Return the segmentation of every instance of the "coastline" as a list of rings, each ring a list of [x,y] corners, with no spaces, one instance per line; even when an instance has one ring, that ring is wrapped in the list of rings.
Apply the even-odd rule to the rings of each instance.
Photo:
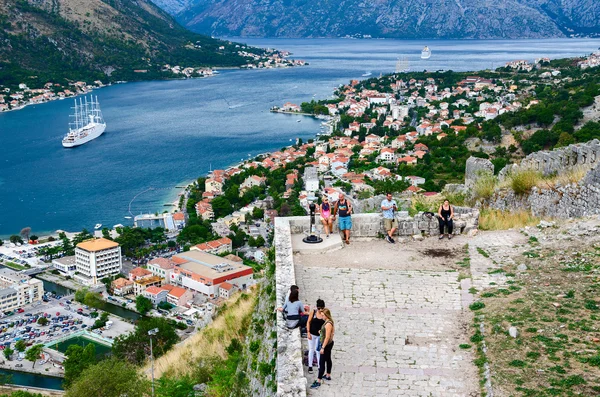
[[[8,392],[23,391],[27,392],[40,393],[45,396],[52,397],[64,396],[66,392],[63,390],[49,389],[31,386],[24,386],[9,384],[4,385],[0,386],[0,393]]]
[[[49,372],[44,370],[47,369],[41,366],[49,363],[41,364],[37,364],[35,368],[27,368],[23,367],[15,368],[14,365],[21,363],[25,363],[30,364],[31,362],[24,360],[20,362],[16,360],[9,361],[5,360],[5,364],[0,364],[0,371],[4,370],[12,372],[23,373],[43,376],[51,378],[60,379],[64,379],[64,372],[61,376],[58,372],[53,374],[53,370],[59,371],[59,369],[53,366],[48,368]],[[13,366],[7,365],[6,362],[14,364]],[[25,387],[31,387],[29,386],[22,386]],[[52,388],[47,390],[53,390]]]
[[[179,80],[202,79],[216,77],[219,73],[218,74],[183,77],[179,78],[175,77],[168,77],[161,79],[146,79],[131,81],[121,81],[111,82],[99,86],[95,86],[90,90],[66,97],[55,97],[39,102],[31,103],[33,102],[25,103],[17,107],[0,111],[0,114],[21,110],[29,106],[37,105],[41,105],[59,100],[64,100],[78,97],[82,95],[86,95],[98,89],[111,86],[117,84],[125,84],[135,82],[149,82],[170,81]],[[308,63],[301,65],[287,65],[276,67],[259,67],[253,68],[241,66],[236,67],[230,66],[232,67],[220,66],[210,67],[210,69],[214,71],[221,70],[254,70],[267,69],[269,70],[284,69],[308,65]]]

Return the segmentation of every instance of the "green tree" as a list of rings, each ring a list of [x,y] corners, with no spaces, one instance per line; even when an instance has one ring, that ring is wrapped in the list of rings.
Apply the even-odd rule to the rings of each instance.
[[[196,395],[193,388],[194,384],[191,379],[187,378],[188,377],[174,379],[163,376],[156,383],[156,396],[161,397],[192,397]]]
[[[65,387],[68,389],[71,384],[81,375],[83,371],[96,363],[96,352],[94,344],[91,343],[84,347],[77,345],[70,345],[65,352],[66,360],[64,361],[65,377]]]
[[[106,312],[102,312],[102,315],[101,313],[100,318],[96,319],[94,323],[91,328],[92,329],[96,329],[101,328],[105,326],[107,321],[108,321],[108,313]]]
[[[77,290],[75,293],[74,299],[79,302],[83,304],[87,293],[90,290],[86,287],[84,287],[82,288]]]
[[[84,241],[91,239],[95,238],[94,237],[88,230],[84,228],[81,232],[74,236],[73,241],[73,245],[77,246],[76,245]]]
[[[32,369],[35,365],[35,363],[41,356],[44,345],[40,344],[37,344],[28,349],[25,354],[25,359],[32,362]]]
[[[85,294],[85,297],[83,303],[88,306],[94,308],[100,309],[104,306],[105,302],[100,294],[101,293],[89,291]]]
[[[22,245],[23,241],[20,236],[16,235],[12,235],[9,237],[9,241],[14,244],[21,243]]]
[[[152,301],[148,298],[144,296],[140,295],[139,294],[136,298],[136,310],[143,315],[144,315],[150,311],[153,307]]]
[[[35,241],[39,240],[39,236],[38,236],[34,234],[35,235],[31,235],[30,237],[30,240]]]
[[[44,326],[48,324],[49,322],[49,320],[45,317],[40,317],[37,322],[39,325]]]
[[[212,208],[216,219],[217,218],[227,216],[233,212],[233,208],[229,200],[222,196],[218,196],[211,201]]]
[[[71,385],[66,393],[66,397],[113,397],[117,396],[138,397],[146,397],[149,393],[150,383],[145,376],[141,375],[136,367],[124,361],[119,360],[115,358],[112,358],[102,361],[85,369],[81,374]]]
[[[158,333],[153,338],[153,353],[155,357],[159,357],[168,351],[179,339],[173,325],[163,318],[142,318],[138,323],[134,331],[126,335],[118,336],[115,340],[112,349],[113,355],[119,359],[123,359],[134,364],[142,364],[150,355],[150,347],[148,331],[158,327]]]
[[[20,340],[15,343],[15,349],[19,352],[24,352],[27,346],[25,341],[24,340]]]
[[[14,352],[14,350],[9,347],[8,347],[4,349],[3,353],[6,359],[9,360],[10,360],[12,355]]]

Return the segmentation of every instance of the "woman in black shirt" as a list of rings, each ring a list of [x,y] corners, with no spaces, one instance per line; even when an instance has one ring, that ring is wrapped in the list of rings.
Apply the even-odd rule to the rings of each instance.
[[[440,205],[438,212],[438,217],[440,233],[439,239],[443,239],[444,235],[444,227],[447,227],[448,233],[446,236],[450,239],[452,238],[454,212],[453,207],[449,204],[449,200],[445,200],[442,205]]]

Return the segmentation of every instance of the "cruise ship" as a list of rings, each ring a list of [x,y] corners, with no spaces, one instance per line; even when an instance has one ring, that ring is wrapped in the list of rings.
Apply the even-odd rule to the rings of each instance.
[[[79,104],[76,98],[75,101],[74,114],[70,116],[75,119],[69,125],[69,133],[62,139],[62,145],[67,148],[75,147],[86,143],[100,136],[105,131],[106,125],[102,115],[97,97],[89,96],[89,102],[87,96],[83,99],[79,97]]]
[[[429,59],[431,56],[431,51],[428,46],[425,46],[423,50],[422,51],[421,55],[421,59]]]

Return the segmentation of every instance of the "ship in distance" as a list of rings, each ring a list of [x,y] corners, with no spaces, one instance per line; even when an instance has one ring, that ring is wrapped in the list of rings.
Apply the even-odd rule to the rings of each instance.
[[[74,113],[70,116],[74,119],[69,123],[69,131],[62,141],[62,145],[67,148],[79,146],[99,137],[106,130],[106,124],[103,118],[97,96],[95,97],[90,95],[89,102],[87,97],[83,98],[79,98],[79,102],[75,99]]]
[[[421,55],[421,59],[429,59],[431,56],[431,51],[428,46],[425,46],[423,50],[422,51]]]

